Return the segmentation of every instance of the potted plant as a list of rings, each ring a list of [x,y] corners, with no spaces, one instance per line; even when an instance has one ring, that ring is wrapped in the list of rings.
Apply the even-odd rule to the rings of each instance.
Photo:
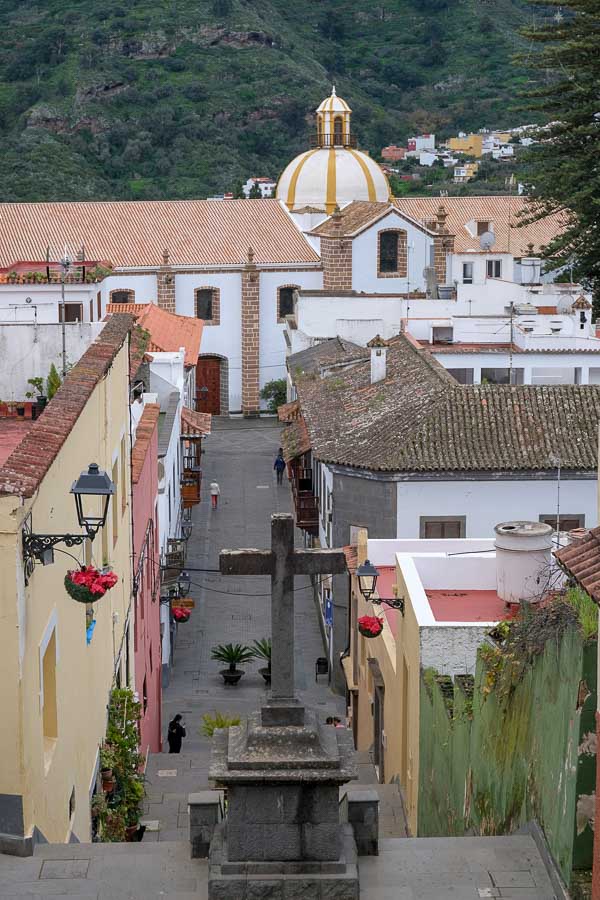
[[[259,669],[259,672],[265,681],[267,686],[269,686],[271,682],[271,661],[272,645],[271,638],[261,638],[263,639],[253,641],[253,650],[255,658],[264,659],[268,665]]]
[[[13,284],[17,282],[18,276],[17,272],[13,270],[8,273],[8,282]]]
[[[110,570],[99,570],[92,566],[87,566],[80,569],[68,571],[63,582],[67,593],[78,602],[86,604],[95,602],[100,598],[118,582],[118,576]]]
[[[102,782],[102,790],[110,794],[113,790],[115,784],[114,771],[116,767],[117,761],[116,753],[113,747],[106,745],[100,749],[100,774]]]
[[[104,841],[109,842],[122,842],[126,840],[126,818],[124,809],[120,806],[112,809],[108,809],[103,823],[102,836]]]
[[[37,393],[37,396],[33,391],[29,391],[25,394],[28,399],[36,398],[36,404],[40,412],[44,409],[47,404],[47,398],[44,392],[44,379],[40,377],[37,377],[28,379],[28,383],[34,388]]]
[[[96,793],[91,797],[90,810],[92,819],[101,820],[105,819],[108,809],[105,796],[101,793]]]
[[[365,615],[357,619],[359,633],[367,638],[374,638],[379,636],[383,629],[383,619],[379,617]]]
[[[211,655],[212,659],[228,664],[228,668],[219,671],[223,678],[225,685],[236,685],[244,674],[244,670],[237,668],[237,665],[252,660],[255,654],[251,648],[245,645],[228,643],[219,645],[212,648]]]
[[[20,402],[18,402],[16,406],[17,414],[20,417],[24,417],[25,413],[25,404]]]
[[[174,606],[172,609],[173,619],[179,624],[188,622],[191,614],[189,609],[179,606]]]

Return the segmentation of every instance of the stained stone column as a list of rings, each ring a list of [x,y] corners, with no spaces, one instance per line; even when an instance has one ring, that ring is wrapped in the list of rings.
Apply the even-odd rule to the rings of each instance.
[[[259,371],[260,307],[260,276],[254,261],[254,251],[249,247],[248,252],[248,259],[242,274],[241,320],[242,334],[242,411],[244,416],[251,417],[259,415],[260,406]]]

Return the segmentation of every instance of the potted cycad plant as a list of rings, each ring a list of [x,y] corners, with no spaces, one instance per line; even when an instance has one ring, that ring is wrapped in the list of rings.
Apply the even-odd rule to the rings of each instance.
[[[271,638],[265,638],[253,641],[253,650],[255,658],[266,660],[267,665],[259,669],[259,671],[265,681],[267,686],[269,686],[271,682],[271,657],[272,647]]]
[[[220,673],[226,685],[236,685],[244,674],[244,669],[237,669],[237,666],[254,658],[255,654],[253,650],[246,645],[229,643],[218,645],[212,648],[211,655],[211,659],[226,663],[229,668],[220,670]]]

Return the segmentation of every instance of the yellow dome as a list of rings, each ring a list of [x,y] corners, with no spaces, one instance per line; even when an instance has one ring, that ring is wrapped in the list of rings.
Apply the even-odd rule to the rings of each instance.
[[[335,86],[333,86],[331,95],[322,102],[317,109],[316,113],[334,112],[351,113],[352,111],[345,100],[337,96]]]
[[[342,206],[349,202],[360,200],[385,202],[390,199],[391,193],[386,177],[378,164],[365,153],[349,147],[336,146],[332,147],[319,147],[299,155],[285,169],[278,183],[276,195],[292,211],[310,207],[332,213],[336,206]]]

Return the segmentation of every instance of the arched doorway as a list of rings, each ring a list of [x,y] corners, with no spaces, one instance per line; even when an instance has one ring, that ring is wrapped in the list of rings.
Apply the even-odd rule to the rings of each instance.
[[[214,415],[223,415],[228,413],[229,407],[228,378],[228,360],[224,357],[213,355],[199,356],[196,368],[196,411],[210,413]]]

